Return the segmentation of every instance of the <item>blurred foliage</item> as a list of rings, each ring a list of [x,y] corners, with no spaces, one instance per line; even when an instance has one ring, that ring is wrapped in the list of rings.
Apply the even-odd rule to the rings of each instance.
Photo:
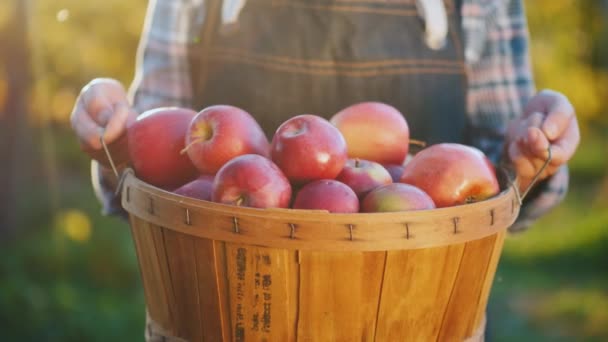
[[[44,169],[45,177],[20,184],[22,191],[17,200],[23,228],[19,237],[0,246],[0,341],[135,341],[143,339],[144,301],[137,263],[128,225],[119,219],[102,217],[88,180],[88,161],[79,149],[68,125],[69,113],[81,87],[92,78],[102,76],[118,78],[126,85],[132,80],[136,46],[142,26],[146,1],[105,0],[84,2],[76,0],[29,0],[29,29],[34,77],[30,97],[31,138],[38,142],[38,153],[43,161],[33,164]],[[608,118],[606,104],[608,89],[608,1],[582,0],[528,0],[527,4],[532,38],[532,54],[538,89],[550,88],[567,93],[577,109],[584,139],[570,167],[572,172],[571,189],[564,204],[542,219],[527,232],[508,238],[497,274],[489,309],[489,322],[492,341],[608,341],[608,177]],[[15,0],[0,1],[0,31]],[[7,91],[0,65],[0,101]]]

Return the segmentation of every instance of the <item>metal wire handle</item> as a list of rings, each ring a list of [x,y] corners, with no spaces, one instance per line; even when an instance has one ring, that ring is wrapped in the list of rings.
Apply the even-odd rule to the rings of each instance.
[[[536,183],[541,175],[543,173],[550,163],[552,159],[552,153],[551,146],[548,146],[547,151],[548,155],[546,160],[545,161],[545,162],[538,172],[533,177],[531,182],[523,193],[524,194],[520,194],[519,188],[515,185],[514,187],[515,192],[520,206],[532,188]]]
[[[100,142],[102,146],[108,160],[110,164],[114,174],[119,181],[115,190],[114,195],[117,196],[120,192],[122,188],[125,172],[121,175],[118,171],[116,167],[110,152],[104,139],[105,129],[101,130],[100,138]]]

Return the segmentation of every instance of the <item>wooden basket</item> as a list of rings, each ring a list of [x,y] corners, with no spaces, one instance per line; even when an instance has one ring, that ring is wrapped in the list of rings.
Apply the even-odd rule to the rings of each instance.
[[[255,209],[230,206],[187,198],[158,189],[137,179],[128,169],[123,176],[122,205],[130,214],[131,226],[141,272],[150,317],[174,336],[193,341],[457,341],[478,338],[482,332],[487,301],[507,228],[513,223],[520,211],[516,191],[511,186],[492,199],[469,205],[417,212],[361,214],[331,214],[321,211]]]

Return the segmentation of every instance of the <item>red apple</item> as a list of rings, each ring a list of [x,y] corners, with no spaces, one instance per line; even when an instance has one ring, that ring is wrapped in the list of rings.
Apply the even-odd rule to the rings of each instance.
[[[128,127],[127,136],[130,161],[137,176],[142,180],[156,186],[164,188],[175,188],[195,178],[198,173],[188,157],[179,153],[184,147],[184,140],[189,124],[196,112],[185,108],[169,107],[150,110],[142,114]]]
[[[348,159],[342,171],[335,179],[349,186],[357,195],[361,199],[370,191],[380,186],[392,183],[392,179],[390,174],[383,166],[378,163],[365,160],[355,159]]]
[[[484,200],[497,194],[500,190],[494,167],[486,156],[478,149],[465,145],[450,143],[444,143],[428,147],[417,153],[407,165],[401,178],[401,182],[411,184],[420,188],[429,194],[434,201],[438,208],[452,206]]]
[[[384,167],[389,173],[391,176],[393,182],[399,182],[404,169],[404,165],[392,164],[385,164]]]
[[[272,160],[277,164],[289,179],[295,183],[304,183],[308,181],[322,179],[333,179],[340,173],[347,159],[346,143],[339,131],[326,120],[320,117],[312,115],[299,115],[284,122],[277,130],[272,140],[271,149]]]
[[[356,194],[350,187],[345,184],[335,180],[323,179],[306,184],[298,193],[293,204],[293,209],[326,210],[333,213],[355,213],[359,211],[359,201]]]
[[[247,154],[257,154],[267,157],[269,153],[269,143],[260,126],[250,114],[239,108],[226,105],[216,105],[205,108],[192,119],[185,139],[187,146],[186,150],[192,162],[202,174],[214,174],[227,162],[237,156]]]
[[[234,158],[224,165],[217,173],[213,184],[212,195],[212,200],[216,202],[241,206],[260,208],[288,208],[292,191],[289,182],[281,170],[270,160],[259,155],[252,154],[248,154]]]
[[[361,206],[362,212],[393,212],[400,211],[423,210],[436,208],[430,196],[420,189],[411,185],[400,183],[393,183],[376,188],[371,191],[363,200]]]
[[[331,123],[337,127],[344,136],[347,143],[349,158],[358,158],[377,162],[381,164],[402,164],[405,159],[409,149],[409,127],[403,115],[395,108],[387,104],[376,102],[364,102],[347,107],[336,114],[330,119]]]
[[[212,186],[214,180],[214,176],[210,175],[202,175],[198,178],[188,183],[173,191],[175,193],[184,196],[209,201],[211,200]]]

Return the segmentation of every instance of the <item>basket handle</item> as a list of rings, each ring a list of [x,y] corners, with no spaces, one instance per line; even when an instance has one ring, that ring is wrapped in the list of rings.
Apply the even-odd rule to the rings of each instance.
[[[522,205],[523,201],[527,196],[532,188],[536,183],[541,175],[549,165],[552,159],[552,153],[551,146],[548,146],[547,151],[547,158],[542,166],[532,179],[532,180],[526,189],[522,194],[517,186],[514,185],[514,182],[511,182],[515,192],[519,205]]]
[[[114,174],[118,180],[118,183],[115,190],[114,195],[115,196],[116,196],[121,192],[124,181],[125,175],[126,173],[122,172],[122,174],[119,173],[116,167],[110,152],[105,141],[104,136],[105,132],[105,128],[102,128],[100,136],[100,142],[108,160]]]

